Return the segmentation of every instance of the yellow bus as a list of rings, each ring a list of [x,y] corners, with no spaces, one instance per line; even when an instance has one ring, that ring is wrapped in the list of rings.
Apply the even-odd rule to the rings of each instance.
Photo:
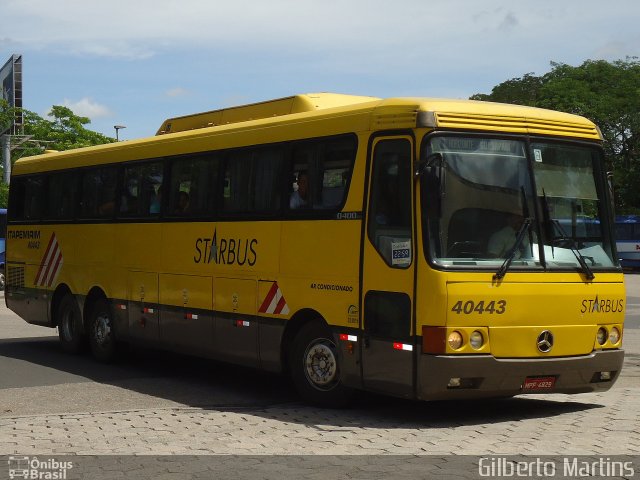
[[[419,98],[383,99],[324,93],[303,95],[165,120],[155,137],[19,159],[13,170],[8,213],[6,303],[28,322],[57,328],[63,349],[76,353],[88,345],[99,360],[117,359],[121,345],[142,344],[288,374],[305,400],[323,405],[343,405],[357,389],[422,400],[512,396],[524,393],[576,393],[608,390],[619,375],[623,361],[624,283],[613,240],[613,211],[605,175],[601,133],[591,121],[574,115],[525,107],[472,101]]]

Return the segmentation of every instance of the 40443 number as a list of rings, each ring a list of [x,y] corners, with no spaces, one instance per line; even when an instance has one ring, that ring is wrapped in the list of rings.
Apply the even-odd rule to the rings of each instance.
[[[507,304],[507,300],[492,300],[486,302],[482,300],[477,302],[471,300],[467,301],[462,301],[462,300],[455,303],[451,310],[457,314],[464,314],[469,315],[474,313],[479,314],[495,314],[500,315],[506,313]]]

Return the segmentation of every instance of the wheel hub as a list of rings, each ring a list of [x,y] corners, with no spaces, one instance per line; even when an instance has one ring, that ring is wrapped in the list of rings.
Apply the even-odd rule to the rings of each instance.
[[[105,315],[99,315],[96,320],[96,339],[98,343],[103,344],[108,342],[111,333],[111,329],[109,317]]]
[[[330,386],[336,380],[337,368],[337,363],[334,351],[329,343],[317,343],[309,347],[305,356],[305,371],[308,379],[317,387],[325,389]]]

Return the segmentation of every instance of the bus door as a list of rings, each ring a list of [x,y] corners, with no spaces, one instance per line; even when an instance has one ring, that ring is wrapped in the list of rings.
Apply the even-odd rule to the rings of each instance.
[[[412,311],[414,275],[412,223],[412,163],[413,141],[410,137],[398,136],[394,137],[379,137],[373,144],[369,191],[363,253],[362,297],[363,341],[361,345],[363,381],[365,388],[383,391],[410,398],[413,394],[414,347],[412,337]]]
[[[129,271],[128,278],[129,322],[129,335],[132,339],[144,341],[155,342],[159,341],[159,309],[158,274],[151,272]]]

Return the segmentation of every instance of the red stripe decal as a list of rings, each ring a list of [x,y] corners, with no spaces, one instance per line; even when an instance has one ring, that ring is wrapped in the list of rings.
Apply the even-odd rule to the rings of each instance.
[[[60,250],[58,249],[56,253],[57,253],[57,258],[51,275],[47,283],[47,286],[50,287],[55,279],[59,269],[62,259],[62,254]]]
[[[270,305],[278,290],[277,282],[273,282],[273,283],[265,299],[260,307],[258,311],[261,313],[265,313]]]
[[[278,302],[274,311],[275,314],[280,314],[285,306],[286,306],[286,302],[284,298],[285,297],[280,297],[279,301]]]
[[[39,286],[42,271],[46,263],[46,260],[48,256],[51,246],[55,238],[55,232],[50,238],[50,240],[46,249],[43,257],[37,274],[35,278],[34,284]]]
[[[46,262],[46,266],[42,276],[39,280],[38,284],[44,287],[49,277],[53,267],[54,261],[58,252],[56,247],[58,242],[54,242],[54,244],[51,250],[47,256]]]

